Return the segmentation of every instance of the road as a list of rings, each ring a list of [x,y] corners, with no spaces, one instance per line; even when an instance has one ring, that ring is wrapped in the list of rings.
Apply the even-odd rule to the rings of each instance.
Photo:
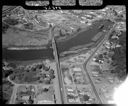
[[[96,49],[87,60],[84,64],[83,66],[85,71],[86,71],[86,73],[88,77],[93,88],[94,93],[95,91],[96,96],[98,99],[101,105],[102,103],[103,105],[103,100],[102,99],[99,95],[94,83],[91,77],[90,76],[88,69],[88,65],[90,64],[90,60],[92,60],[92,59],[95,55],[95,54],[105,41],[106,41],[113,30],[115,28],[116,24],[114,24],[112,28],[106,35],[102,41],[100,42],[96,48]]]
[[[92,86],[94,93],[95,91],[96,96],[98,99],[100,104],[104,103],[103,102],[100,96],[99,95],[97,90],[92,79],[91,79],[90,75],[88,71],[87,65],[89,65],[89,61],[94,57],[95,51],[96,53],[99,48],[103,43],[103,42],[107,40],[110,34],[113,30],[115,27],[115,25],[113,25],[113,26],[109,32],[108,32],[104,38],[98,45],[96,49],[92,54],[87,60],[84,64],[83,66],[85,71],[86,71],[88,77]],[[59,82],[60,90],[59,88],[61,96],[62,104],[64,104],[64,90],[63,87],[64,89],[63,85],[62,76],[61,78],[62,74],[62,73],[60,69],[60,64],[57,51],[56,44],[54,37],[52,35],[52,46],[54,51],[54,55],[55,57],[57,69]]]
[[[13,89],[13,91],[12,95],[10,99],[10,104],[15,104],[15,100],[17,96],[16,97],[17,89],[19,85],[15,85]]]
[[[63,83],[62,78],[62,73],[60,69],[60,64],[57,51],[56,45],[54,37],[52,37],[52,45],[54,53],[56,65],[57,69],[57,73],[58,77],[59,85],[60,88],[59,88],[61,99],[62,104],[64,104],[64,90],[63,87],[64,89],[63,85],[62,81]]]
[[[104,42],[105,41],[106,41],[111,33],[115,27],[117,25],[114,25],[112,29],[108,32],[102,41],[100,42],[96,48],[96,49],[87,60],[84,64],[83,66],[85,71],[86,71],[88,77],[93,88],[94,93],[95,91],[96,96],[102,105],[103,102],[100,96],[99,95],[94,83],[91,77],[90,76],[89,72],[88,71],[88,66],[90,62],[90,61],[94,56],[94,55]],[[56,43],[54,38],[52,35],[52,45],[54,53],[56,63],[58,76],[59,85],[60,89],[59,90],[61,98],[61,101],[63,105],[64,103],[64,90],[62,76],[62,72],[60,68],[60,64],[58,55],[57,50]],[[12,82],[8,77],[8,80],[14,84],[16,83]]]

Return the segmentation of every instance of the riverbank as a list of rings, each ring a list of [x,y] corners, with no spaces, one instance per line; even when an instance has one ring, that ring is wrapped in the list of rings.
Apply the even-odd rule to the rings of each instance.
[[[95,41],[92,40],[98,33],[104,31],[102,30],[106,30],[106,33],[109,28],[109,27],[113,25],[113,22],[112,22],[108,20],[99,20],[97,23],[92,26],[87,30],[80,32],[82,33],[77,33],[77,34],[73,36],[76,36],[68,40],[64,40],[63,42],[56,42],[58,53],[59,55],[64,53],[66,51],[77,51],[78,48],[79,50],[79,46],[82,50],[84,47],[84,45],[89,45],[87,44],[95,43],[87,48],[89,48],[96,47],[94,46],[98,44],[98,42],[100,42],[104,37],[105,33]],[[46,48],[48,49],[38,49],[22,50],[11,50],[3,49],[3,59],[9,60],[12,61],[25,61],[34,60],[38,60],[43,59],[41,60],[48,59],[54,59],[53,53],[53,49],[50,47]],[[102,25],[104,25],[104,28],[101,30],[99,30],[99,27]],[[63,57],[66,56],[65,54]]]

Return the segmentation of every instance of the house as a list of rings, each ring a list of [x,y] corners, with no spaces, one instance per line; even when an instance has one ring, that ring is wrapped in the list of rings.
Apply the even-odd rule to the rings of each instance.
[[[67,91],[71,92],[75,91],[71,88],[67,88]]]
[[[68,99],[69,102],[75,102],[75,100],[73,99]]]
[[[29,100],[30,96],[22,96],[22,100]]]
[[[113,38],[111,39],[116,39],[114,38],[119,39],[119,37],[115,35],[111,37]]]
[[[80,103],[80,99],[78,97],[77,99],[76,97],[75,102]]]
[[[81,71],[81,68],[79,67],[77,68],[73,68],[73,71]]]
[[[80,71],[78,71],[74,72],[75,75],[79,75],[77,76],[84,74]]]
[[[64,80],[64,82],[68,85],[72,84],[72,81],[67,77],[65,77]]]
[[[95,59],[97,58],[93,58],[93,61],[97,60]]]
[[[95,66],[93,65],[98,65],[99,67],[99,63],[95,62],[91,62],[90,65]]]
[[[77,94],[73,92],[67,92],[68,95],[71,95],[75,97],[76,95],[77,97]]]

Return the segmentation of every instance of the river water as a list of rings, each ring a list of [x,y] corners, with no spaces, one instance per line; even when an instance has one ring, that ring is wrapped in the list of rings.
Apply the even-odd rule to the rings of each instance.
[[[67,51],[73,47],[79,46],[80,45],[84,45],[89,43],[92,42],[92,38],[99,32],[103,30],[108,30],[106,29],[110,28],[108,27],[113,25],[113,22],[112,22],[108,20],[100,20],[96,22],[89,28],[89,29],[85,31],[79,32],[71,38],[70,39],[59,42],[60,41],[55,42],[57,43],[57,49],[59,54],[65,51]],[[54,59],[53,52],[52,48],[43,49],[27,50],[9,50],[5,48],[3,48],[3,52],[2,53],[3,59],[5,59],[11,61],[22,61],[42,59]],[[102,23],[104,26],[102,30],[99,29],[99,27]],[[101,38],[103,38],[102,36]]]
[[[58,42],[57,44],[58,52],[61,53],[62,51],[66,51],[73,47],[79,46],[80,45],[84,45],[89,43],[92,42],[92,38],[98,33],[101,31],[100,29],[99,31],[99,27],[102,23],[103,24],[106,26],[101,30],[107,29],[105,30],[107,30],[108,26],[113,24],[112,23],[112,22],[108,20],[103,20],[99,21],[95,23],[93,23],[95,24],[86,31],[83,31],[79,33],[79,34],[72,38],[62,42]]]

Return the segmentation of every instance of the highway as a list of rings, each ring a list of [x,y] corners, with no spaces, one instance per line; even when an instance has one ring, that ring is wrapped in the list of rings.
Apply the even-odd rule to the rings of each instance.
[[[59,84],[60,89],[59,87],[61,99],[62,104],[64,104],[64,88],[63,90],[64,86],[63,88],[62,74],[60,67],[60,64],[57,51],[55,40],[53,36],[52,37],[52,45],[55,58],[56,66],[57,68],[57,72]]]
[[[84,64],[83,66],[85,71],[86,71],[86,73],[88,77],[93,88],[93,92],[94,91],[96,96],[100,103],[101,104],[103,104],[104,103],[102,99],[99,95],[94,83],[91,77],[90,76],[88,69],[88,66],[90,62],[91,59],[92,61],[92,59],[95,55],[95,54],[102,45],[108,38],[111,33],[114,29],[116,25],[115,23],[112,28],[106,35],[103,40],[99,43],[96,49],[92,54],[87,60]]]

